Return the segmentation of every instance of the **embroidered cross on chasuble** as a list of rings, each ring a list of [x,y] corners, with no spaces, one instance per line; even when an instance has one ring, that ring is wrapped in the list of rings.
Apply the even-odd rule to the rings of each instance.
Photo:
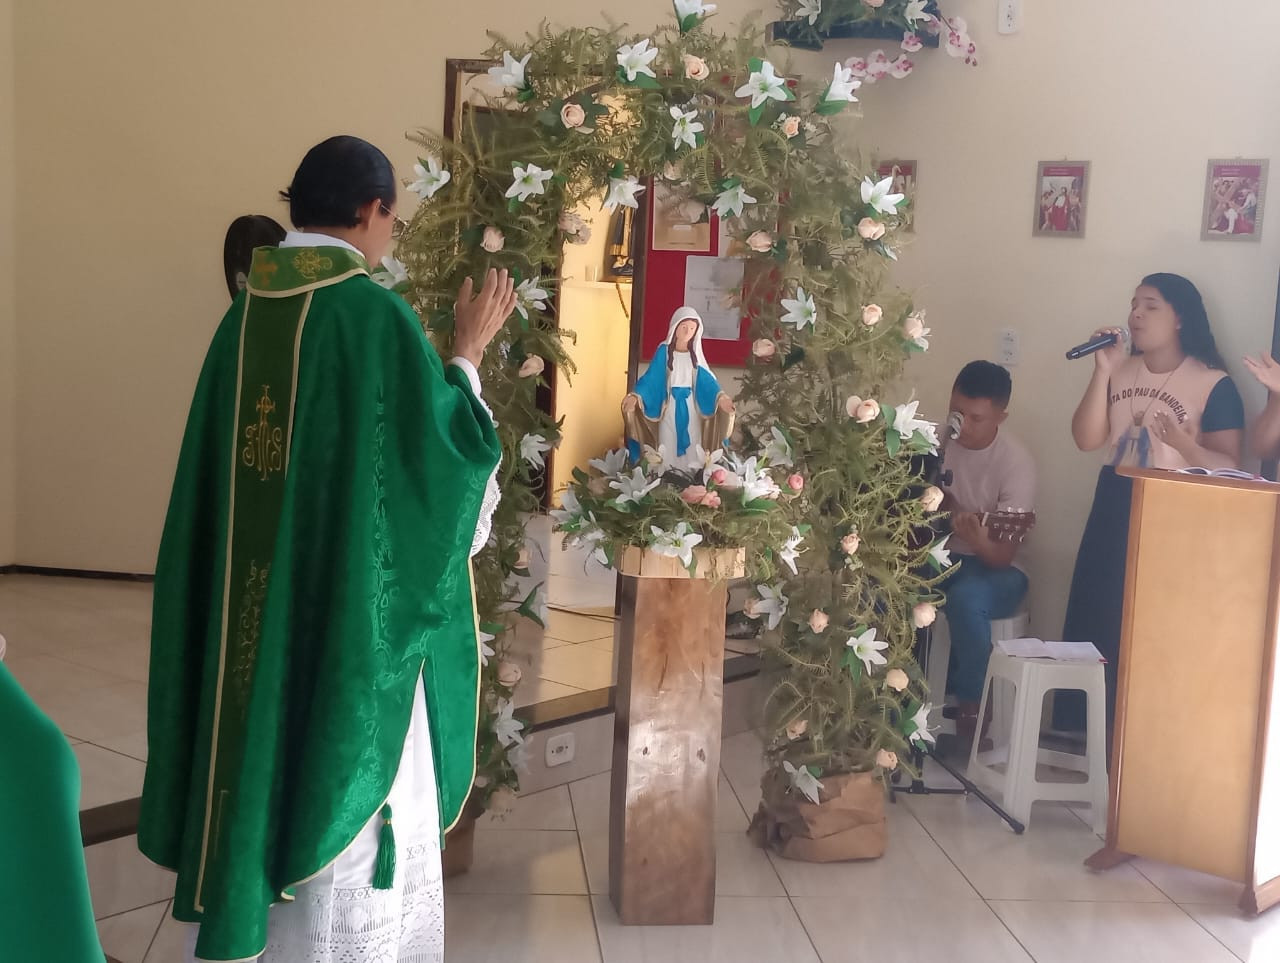
[[[178,872],[174,917],[201,924],[196,956],[205,960],[252,960],[265,946],[268,908],[334,862],[386,800],[402,753],[417,679],[424,680],[443,832],[457,820],[474,778],[480,656],[468,556],[487,480],[501,452],[493,423],[460,370],[444,367],[404,299],[372,283],[364,259],[341,247],[257,249],[248,282],[215,333],[192,403],[156,569],[148,723],[149,752],[138,843],[149,859]]]

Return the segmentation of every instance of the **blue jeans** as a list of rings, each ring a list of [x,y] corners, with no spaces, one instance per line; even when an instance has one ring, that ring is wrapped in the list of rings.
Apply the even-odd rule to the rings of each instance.
[[[1028,590],[1027,575],[1015,567],[997,569],[988,566],[975,556],[959,556],[961,568],[940,586],[947,600],[943,611],[947,618],[950,631],[951,650],[947,689],[961,702],[979,702],[981,696],[991,649],[991,621],[1014,615]]]

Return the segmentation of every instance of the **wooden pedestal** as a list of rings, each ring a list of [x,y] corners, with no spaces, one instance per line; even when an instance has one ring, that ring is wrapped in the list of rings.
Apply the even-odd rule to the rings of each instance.
[[[723,672],[727,583],[702,579],[638,576],[646,568],[638,557],[631,566],[624,562],[619,584],[622,604],[610,811],[610,896],[623,924],[711,924],[715,916],[715,826],[722,718]],[[710,557],[697,570],[727,572],[723,553],[718,564]],[[741,569],[740,554],[728,559],[728,574]]]

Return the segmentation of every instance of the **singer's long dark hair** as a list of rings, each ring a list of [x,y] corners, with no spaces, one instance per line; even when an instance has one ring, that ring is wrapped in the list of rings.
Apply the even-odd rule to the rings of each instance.
[[[1199,360],[1210,368],[1224,371],[1228,368],[1216,345],[1202,297],[1195,285],[1185,277],[1170,273],[1154,273],[1143,278],[1140,285],[1154,287],[1174,311],[1180,322],[1179,336],[1181,349],[1186,354]]]

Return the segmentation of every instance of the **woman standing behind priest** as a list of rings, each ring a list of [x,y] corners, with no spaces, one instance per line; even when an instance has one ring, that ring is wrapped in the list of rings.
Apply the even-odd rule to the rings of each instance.
[[[1063,633],[1064,640],[1094,642],[1106,658],[1108,752],[1113,724],[1123,602],[1132,480],[1116,473],[1117,466],[1169,469],[1193,467],[1239,468],[1245,419],[1242,402],[1215,344],[1201,294],[1192,282],[1176,274],[1159,273],[1144,277],[1134,293],[1128,323],[1132,354],[1120,328],[1101,328],[1094,336],[1115,333],[1120,341],[1094,353],[1095,370],[1072,420],[1072,436],[1082,452],[1108,447],[1107,462],[1100,472],[1091,510],[1076,560]],[[1054,720],[1057,729],[1084,729],[1084,702],[1080,693],[1059,693]]]

